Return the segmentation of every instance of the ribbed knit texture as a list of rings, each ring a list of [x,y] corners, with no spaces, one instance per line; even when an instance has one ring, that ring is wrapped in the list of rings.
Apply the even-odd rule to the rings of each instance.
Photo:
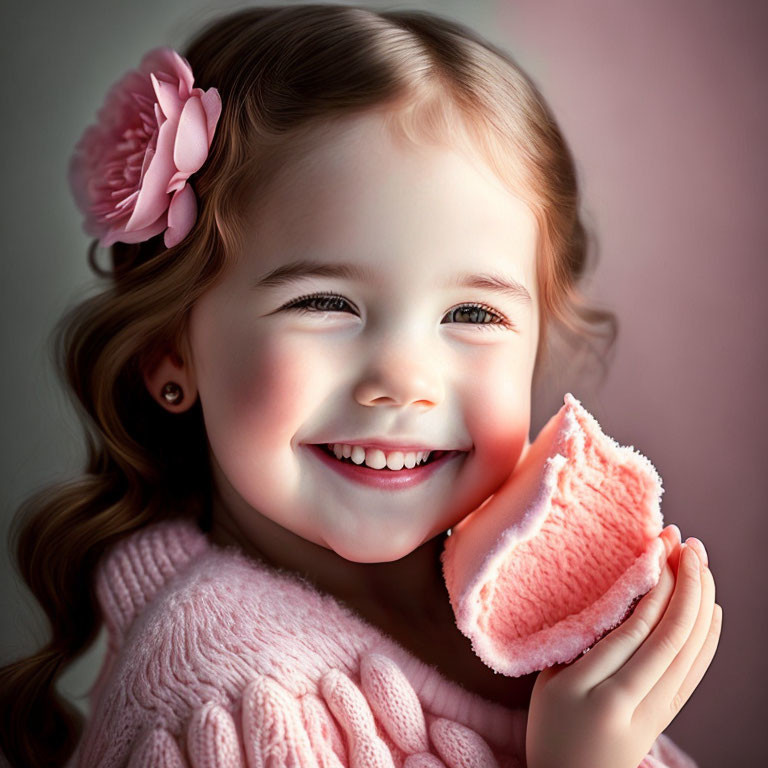
[[[91,715],[68,768],[340,768],[523,768],[527,711],[507,709],[457,686],[336,600],[294,574],[269,568],[233,548],[214,547],[194,524],[179,520],[154,524],[119,542],[101,563],[97,571],[96,590],[108,633],[107,657],[91,693]],[[696,764],[662,734],[639,768],[696,768]]]

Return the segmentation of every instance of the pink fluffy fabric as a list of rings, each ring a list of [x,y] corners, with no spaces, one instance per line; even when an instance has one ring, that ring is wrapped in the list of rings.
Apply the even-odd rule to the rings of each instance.
[[[443,573],[458,627],[472,642],[473,650],[491,669],[509,676],[521,676],[556,664],[570,662],[628,617],[639,599],[660,581],[663,520],[660,510],[661,478],[652,463],[632,446],[622,446],[603,432],[598,422],[571,393],[565,393],[563,406],[545,425],[502,487],[451,531],[441,556]]]

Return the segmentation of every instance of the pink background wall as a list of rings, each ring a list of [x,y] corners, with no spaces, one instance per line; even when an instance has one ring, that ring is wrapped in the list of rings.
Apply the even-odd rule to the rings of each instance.
[[[684,536],[700,537],[707,548],[724,619],[719,649],[705,677],[666,732],[704,767],[768,765],[766,644],[768,568],[762,546],[768,537],[766,492],[768,412],[765,405],[768,337],[768,149],[768,3],[716,2],[517,0],[496,3],[497,39],[506,39],[548,99],[574,152],[582,177],[587,211],[600,239],[600,256],[590,295],[619,314],[620,334],[610,376],[600,390],[569,376],[538,398],[532,435],[562,403],[562,391],[572,388],[616,440],[633,445],[652,460],[663,478],[662,512],[666,523],[676,522]]]

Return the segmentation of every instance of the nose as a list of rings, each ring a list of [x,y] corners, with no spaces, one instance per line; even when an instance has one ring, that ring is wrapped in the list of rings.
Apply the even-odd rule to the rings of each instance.
[[[424,354],[423,348],[404,349],[401,342],[391,345],[396,348],[390,352],[382,354],[374,353],[355,387],[354,395],[357,402],[365,406],[381,405],[404,406],[414,404],[433,406],[443,399],[443,387],[437,364],[431,356]]]

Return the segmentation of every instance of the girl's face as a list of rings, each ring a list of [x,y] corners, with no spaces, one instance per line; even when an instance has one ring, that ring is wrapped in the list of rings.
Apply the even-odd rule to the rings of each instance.
[[[356,118],[334,141],[324,144],[291,179],[284,177],[250,221],[245,251],[193,308],[188,329],[189,361],[203,410],[219,501],[252,541],[258,541],[264,518],[353,562],[395,561],[458,522],[503,484],[529,443],[531,384],[539,331],[535,274],[536,224],[530,209],[504,189],[485,166],[453,150],[399,146],[390,141],[375,117]],[[372,487],[340,475],[316,454],[312,444],[343,443],[364,438],[466,451],[438,466],[424,482],[402,489]],[[519,282],[528,292],[531,302],[487,287],[459,286],[460,279],[483,273]],[[259,285],[265,275],[299,261],[328,271]],[[330,265],[351,265],[365,276],[330,276]],[[297,301],[308,294],[319,294],[314,301]]]

